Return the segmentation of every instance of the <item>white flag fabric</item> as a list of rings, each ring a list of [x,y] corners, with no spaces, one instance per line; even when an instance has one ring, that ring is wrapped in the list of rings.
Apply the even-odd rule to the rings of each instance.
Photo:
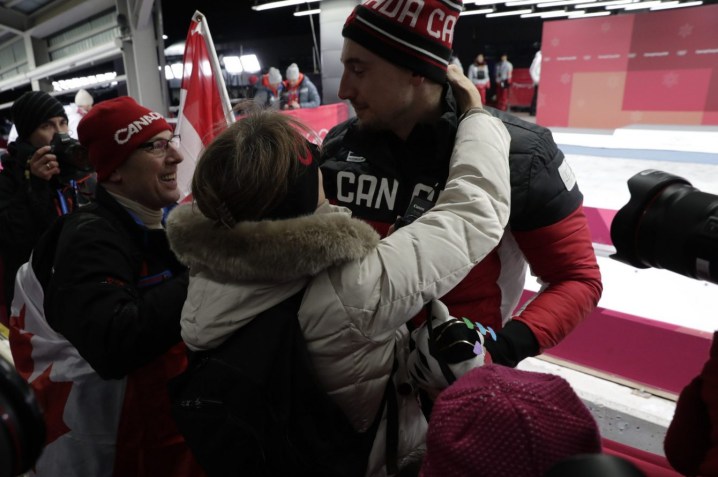
[[[181,192],[181,198],[185,198],[191,193],[191,182],[196,163],[203,148],[229,124],[235,120],[206,18],[198,10],[193,15],[186,41],[183,63],[183,73],[180,96],[180,105],[177,132],[181,137],[181,148],[184,158],[178,169],[178,186]]]

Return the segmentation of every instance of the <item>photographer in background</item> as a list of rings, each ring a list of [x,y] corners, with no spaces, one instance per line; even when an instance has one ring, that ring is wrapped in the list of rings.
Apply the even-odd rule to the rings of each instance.
[[[18,132],[18,139],[8,145],[8,154],[2,157],[2,170],[0,174],[0,254],[3,272],[0,284],[0,320],[5,321],[13,295],[15,274],[20,266],[29,259],[31,251],[41,236],[52,224],[58,216],[66,214],[89,201],[94,186],[91,171],[83,164],[72,164],[69,151],[79,151],[78,142],[68,136],[68,118],[62,104],[45,92],[33,91],[24,94],[15,101],[11,109],[12,118]]]

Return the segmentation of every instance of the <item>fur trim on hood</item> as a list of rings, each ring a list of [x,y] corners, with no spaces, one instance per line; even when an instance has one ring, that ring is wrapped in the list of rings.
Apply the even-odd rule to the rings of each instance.
[[[207,218],[192,203],[177,206],[171,213],[167,221],[167,233],[171,247],[181,262],[190,267],[192,273],[203,273],[224,281],[234,282],[248,280],[274,282],[288,281],[315,275],[329,267],[361,258],[370,253],[379,244],[379,236],[369,225],[350,216],[345,208],[323,205],[312,215],[289,219],[239,223],[230,230]]]

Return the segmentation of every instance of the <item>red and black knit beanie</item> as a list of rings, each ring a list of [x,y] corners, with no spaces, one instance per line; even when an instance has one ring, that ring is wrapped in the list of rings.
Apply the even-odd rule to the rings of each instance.
[[[53,117],[64,117],[67,121],[67,115],[62,105],[58,100],[46,93],[41,91],[31,91],[25,93],[14,102],[11,108],[11,112],[12,120],[17,130],[19,140],[27,140],[30,135],[43,123]]]
[[[356,7],[347,19],[341,34],[394,64],[407,68],[436,82],[442,84],[446,82],[446,73],[452,50],[453,36],[456,23],[463,8],[462,0],[422,0],[416,1],[394,0],[368,0]]]

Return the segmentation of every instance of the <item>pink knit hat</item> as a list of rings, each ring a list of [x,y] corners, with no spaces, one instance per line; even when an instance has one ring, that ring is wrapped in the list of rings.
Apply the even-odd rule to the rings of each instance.
[[[522,371],[502,366],[490,364],[472,370],[441,393],[434,405],[427,435],[427,448],[420,475],[424,477],[541,477],[555,463],[571,455],[601,452],[599,430],[590,412],[563,378],[548,374]]]

